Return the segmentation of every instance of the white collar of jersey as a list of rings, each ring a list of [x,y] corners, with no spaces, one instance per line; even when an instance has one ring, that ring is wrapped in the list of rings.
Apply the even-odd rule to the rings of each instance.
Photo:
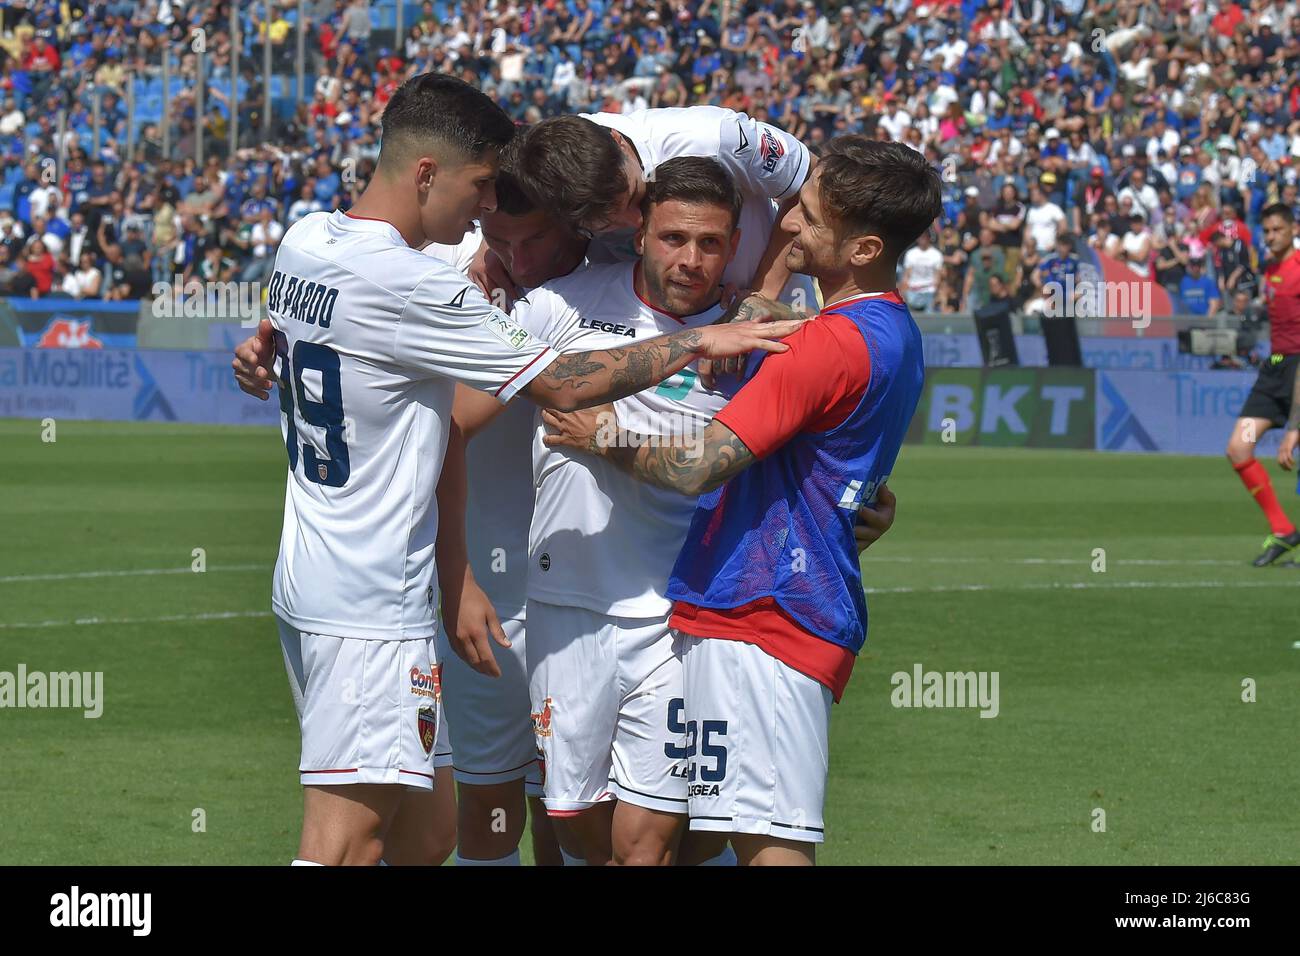
[[[825,303],[822,307],[822,311],[826,311],[848,302],[898,294],[896,289],[892,290],[869,293],[862,293],[846,297],[829,303]]]
[[[331,225],[344,231],[376,234],[389,236],[403,245],[407,245],[399,231],[390,221],[368,217],[361,217],[342,210],[335,210],[331,215]]]

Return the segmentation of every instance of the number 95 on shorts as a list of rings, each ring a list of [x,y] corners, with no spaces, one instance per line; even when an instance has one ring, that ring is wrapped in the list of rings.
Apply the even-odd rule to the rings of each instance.
[[[694,637],[680,633],[684,678],[685,756],[690,829],[763,835],[817,844],[824,841],[823,809],[828,762],[828,743],[831,690],[750,644],[734,640]]]

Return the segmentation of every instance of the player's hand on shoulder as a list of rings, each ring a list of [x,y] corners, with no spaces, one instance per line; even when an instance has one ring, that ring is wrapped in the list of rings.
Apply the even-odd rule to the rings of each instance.
[[[567,447],[592,454],[599,455],[614,443],[609,438],[617,433],[617,417],[613,404],[605,404],[570,412],[560,412],[548,409],[542,409],[542,420],[547,429],[542,441],[549,447]]]
[[[274,371],[275,348],[273,335],[274,329],[270,321],[264,318],[259,325],[257,333],[236,347],[232,366],[238,386],[244,392],[264,401],[268,399],[270,390],[277,381]]]
[[[501,260],[484,242],[477,251],[467,271],[468,276],[480,289],[492,305],[509,312],[520,292]]]
[[[857,550],[859,555],[878,540],[892,527],[896,513],[896,496],[883,483],[879,488],[874,505],[863,505],[858,509],[854,532]]]
[[[724,289],[721,302],[726,311],[718,320],[718,324],[738,322],[756,322],[761,323],[779,320],[793,320],[807,318],[804,314],[787,305],[768,298],[759,293],[738,293],[734,286],[728,285]],[[747,356],[739,355],[720,360],[702,359],[697,363],[697,373],[704,389],[713,390],[716,386],[717,378],[724,375],[739,375],[744,367]]]
[[[800,329],[806,320],[800,319],[788,319],[765,322],[751,321],[736,321],[728,324],[707,326],[697,330],[699,336],[693,348],[701,358],[719,360],[737,356],[744,356],[756,349],[771,352],[783,352],[788,350],[788,346],[779,341]]]

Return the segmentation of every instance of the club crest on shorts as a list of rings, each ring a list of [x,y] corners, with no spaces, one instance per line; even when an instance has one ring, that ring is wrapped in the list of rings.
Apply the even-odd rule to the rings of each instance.
[[[547,696],[544,700],[541,712],[533,712],[531,716],[535,735],[539,737],[548,737],[552,735],[551,725],[552,715],[552,698]]]
[[[437,711],[436,706],[427,705],[420,707],[417,716],[417,727],[422,747],[426,755],[431,754],[437,735]]]

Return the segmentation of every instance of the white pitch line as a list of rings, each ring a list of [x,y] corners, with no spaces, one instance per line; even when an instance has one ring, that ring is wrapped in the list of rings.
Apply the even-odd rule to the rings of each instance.
[[[211,573],[218,572],[236,572],[260,570],[268,570],[273,566],[268,564],[247,564],[245,565],[219,566],[208,567],[204,572],[195,572],[192,567],[72,572],[47,574],[12,575],[0,577],[0,584],[83,579]]]
[[[912,557],[866,556],[863,561],[885,564],[893,563],[956,564],[992,564],[1084,566],[1092,564],[1091,558],[1019,558],[945,557]],[[1238,560],[1202,559],[1110,559],[1108,564],[1139,566],[1234,566],[1247,567],[1246,562]]]
[[[231,612],[215,612],[186,615],[171,615],[148,618],[104,618],[92,617],[57,621],[0,623],[0,630],[15,629],[37,629],[61,627],[107,625],[127,625],[201,621],[213,621],[249,618],[272,617],[272,611],[233,611]]]
[[[1218,581],[1174,582],[1135,581],[1107,583],[1099,582],[1065,582],[1019,585],[942,585],[930,587],[904,587],[864,588],[867,594],[918,594],[974,592],[1062,590],[1119,589],[1173,589],[1291,587],[1300,586],[1300,577],[1293,581],[1251,581],[1229,582]]]

